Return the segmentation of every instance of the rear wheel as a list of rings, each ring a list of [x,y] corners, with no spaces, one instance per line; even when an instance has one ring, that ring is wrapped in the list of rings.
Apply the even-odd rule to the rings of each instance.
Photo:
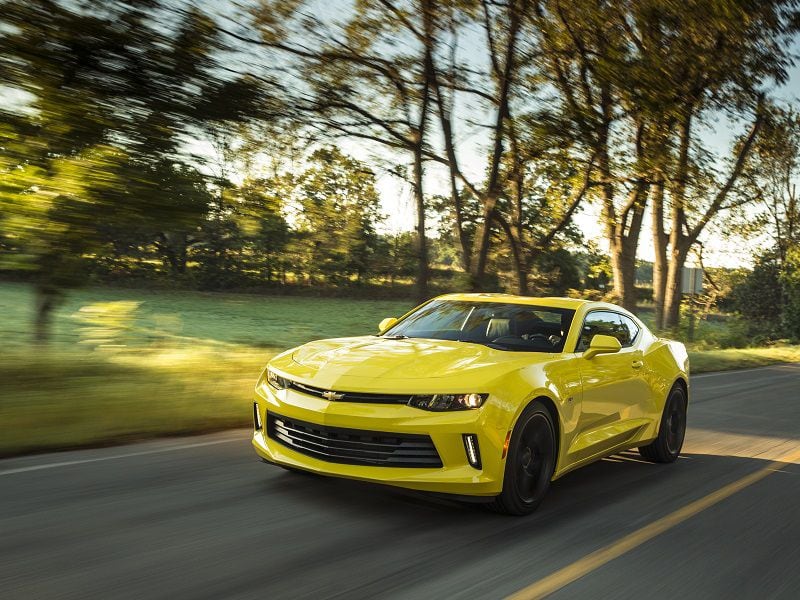
[[[660,425],[658,436],[651,444],[637,448],[642,457],[651,462],[666,463],[674,462],[679,455],[684,441],[686,425],[686,395],[681,385],[676,385],[671,391],[666,402]]]
[[[556,433],[550,413],[541,403],[534,402],[525,409],[519,419],[512,434],[504,472],[503,490],[489,506],[497,512],[514,515],[523,515],[531,513],[538,507],[549,488],[556,461]]]

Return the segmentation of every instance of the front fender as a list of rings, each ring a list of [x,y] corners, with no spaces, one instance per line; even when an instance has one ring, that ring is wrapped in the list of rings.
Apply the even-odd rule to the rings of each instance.
[[[550,409],[555,422],[558,453],[556,472],[560,472],[568,446],[564,441],[575,435],[580,415],[580,374],[574,354],[563,354],[553,360],[525,367],[508,377],[503,391],[514,401],[506,403],[507,434],[512,432],[525,408],[533,401],[540,400]]]

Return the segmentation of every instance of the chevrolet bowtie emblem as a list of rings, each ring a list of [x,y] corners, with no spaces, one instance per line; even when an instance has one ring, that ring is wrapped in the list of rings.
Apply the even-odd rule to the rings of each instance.
[[[332,391],[326,391],[322,393],[323,397],[329,401],[335,401],[340,400],[344,397],[344,393],[339,393]]]

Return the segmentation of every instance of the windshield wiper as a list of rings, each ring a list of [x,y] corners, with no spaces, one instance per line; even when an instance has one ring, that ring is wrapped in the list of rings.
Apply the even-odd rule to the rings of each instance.
[[[385,339],[400,340],[404,339],[408,339],[408,335],[399,334],[397,335],[389,336],[383,335],[385,336],[380,336]]]

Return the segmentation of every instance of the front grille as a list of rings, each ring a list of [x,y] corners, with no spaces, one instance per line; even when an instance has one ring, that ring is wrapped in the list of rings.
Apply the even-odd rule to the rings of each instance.
[[[428,435],[380,432],[324,426],[288,418],[268,412],[267,417],[267,433],[269,438],[300,453],[328,462],[357,465],[437,468],[443,465],[433,442]]]
[[[340,402],[370,403],[385,404],[407,404],[416,396],[409,394],[384,394],[353,392],[336,392],[335,401]],[[323,389],[293,381],[287,380],[287,387],[298,392],[326,399],[325,394],[331,394],[330,390]],[[430,395],[426,395],[425,398],[430,398]]]

